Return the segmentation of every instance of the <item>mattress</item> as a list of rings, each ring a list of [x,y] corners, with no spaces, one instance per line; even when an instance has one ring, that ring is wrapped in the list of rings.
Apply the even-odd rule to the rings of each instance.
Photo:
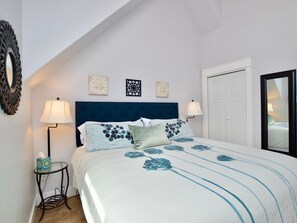
[[[296,200],[297,192],[297,160],[289,156],[262,150],[195,137],[191,139],[185,138],[166,146],[161,146],[138,151],[126,148],[93,152],[86,152],[84,147],[78,147],[73,155],[72,160],[75,184],[79,191],[85,215],[88,222],[105,223],[153,223],[157,222],[168,223],[198,223],[218,222],[222,223],[243,222],[297,222]]]

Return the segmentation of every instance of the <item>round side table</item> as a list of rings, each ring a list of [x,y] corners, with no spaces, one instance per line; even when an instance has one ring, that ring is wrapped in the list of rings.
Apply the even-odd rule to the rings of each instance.
[[[39,170],[35,167],[34,172],[36,176],[36,181],[38,186],[39,192],[41,199],[41,201],[38,207],[42,209],[42,214],[39,221],[41,221],[44,216],[45,209],[46,210],[50,210],[65,204],[68,209],[71,210],[67,202],[67,192],[69,185],[69,181],[68,164],[65,162],[60,161],[58,162],[52,162],[51,164],[51,168],[47,170]],[[61,180],[60,187],[59,191],[60,193],[44,198],[43,193],[41,186],[42,176],[45,175],[49,175],[53,174],[61,172]],[[63,186],[64,176],[64,171],[66,174],[66,186],[64,190]]]

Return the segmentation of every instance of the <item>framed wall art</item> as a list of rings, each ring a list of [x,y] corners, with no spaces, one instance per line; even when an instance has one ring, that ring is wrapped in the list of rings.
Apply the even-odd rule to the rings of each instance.
[[[169,94],[169,83],[167,82],[156,82],[156,97],[163,98],[168,98]]]
[[[126,96],[142,97],[141,96],[141,80],[127,79],[126,80]]]
[[[106,96],[108,95],[109,87],[109,83],[108,76],[98,75],[89,75],[88,78],[88,87],[89,95],[99,95]]]

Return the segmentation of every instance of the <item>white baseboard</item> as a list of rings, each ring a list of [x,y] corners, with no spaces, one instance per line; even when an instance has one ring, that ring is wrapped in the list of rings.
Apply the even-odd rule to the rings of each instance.
[[[34,223],[35,215],[36,200],[36,196],[33,202],[31,210],[29,219],[28,223]]]
[[[38,206],[41,201],[41,199],[39,193],[37,193],[33,202],[30,215],[28,223],[34,223],[35,215],[35,210],[36,206]],[[68,197],[75,196],[76,196],[77,192],[77,189],[75,187],[71,187],[71,185],[68,189],[67,194]],[[51,196],[55,194],[54,190],[49,192],[43,194],[43,195],[45,198]]]
[[[77,189],[75,187],[69,186],[67,193],[68,198],[69,197],[76,196],[77,192]],[[50,196],[55,195],[55,191],[50,191],[43,194],[44,199],[45,198]],[[41,199],[39,194],[37,191],[36,197],[36,201],[35,206],[38,206],[41,201]]]

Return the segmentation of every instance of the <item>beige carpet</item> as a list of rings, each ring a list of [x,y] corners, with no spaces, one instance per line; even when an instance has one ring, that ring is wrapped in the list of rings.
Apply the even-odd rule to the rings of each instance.
[[[85,223],[87,222],[84,215],[79,197],[75,196],[76,197],[72,197],[68,198],[68,204],[72,210],[69,210],[64,204],[60,207],[50,210],[45,211],[45,213],[41,223]],[[41,209],[37,207],[35,210],[35,216],[34,223],[38,223],[41,215],[42,214],[42,210]]]

